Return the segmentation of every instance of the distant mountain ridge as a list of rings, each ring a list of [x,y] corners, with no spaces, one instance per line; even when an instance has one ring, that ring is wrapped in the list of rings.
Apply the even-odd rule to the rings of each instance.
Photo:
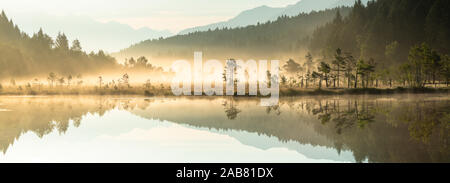
[[[274,59],[283,60],[291,58],[297,59],[307,47],[309,42],[309,37],[317,27],[324,25],[336,18],[338,10],[343,18],[350,14],[351,8],[347,7],[341,7],[320,11],[316,11],[306,14],[302,14],[290,17],[280,17],[275,21],[231,29],[227,28],[216,30],[197,32],[184,35],[178,35],[162,39],[149,39],[112,54],[118,60],[125,60],[126,58],[144,56],[157,65],[165,67],[169,67],[173,60],[191,58],[193,52],[198,51],[204,52],[204,59],[230,58],[247,59]]]
[[[102,49],[108,52],[113,52],[129,46],[129,45],[137,43],[143,40],[171,36],[173,34],[167,30],[155,30],[144,27],[139,29],[135,29],[128,25],[112,21],[108,22],[100,22],[89,17],[83,16],[69,15],[61,17],[54,16],[43,14],[29,14],[31,15],[12,16],[21,29],[31,35],[36,32],[41,28],[51,36],[54,37],[60,32],[64,32],[70,39],[80,39],[82,48],[88,52]],[[32,15],[32,19],[28,18]]]
[[[356,0],[301,0],[295,4],[284,7],[275,7],[262,6],[241,12],[240,14],[233,18],[227,21],[220,22],[207,25],[190,28],[181,31],[177,34],[181,35],[199,31],[206,31],[210,29],[213,30],[217,28],[221,29],[226,27],[231,28],[242,27],[250,25],[255,25],[258,23],[264,23],[268,21],[274,21],[279,17],[284,15],[289,16],[295,16],[301,13],[308,13],[312,11],[318,11],[336,7],[341,6],[352,6]],[[366,3],[370,0],[363,0],[362,3]]]

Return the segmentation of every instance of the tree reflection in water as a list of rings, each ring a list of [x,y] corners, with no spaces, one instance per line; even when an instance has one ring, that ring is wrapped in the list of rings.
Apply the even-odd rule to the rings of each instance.
[[[226,115],[228,119],[232,120],[236,119],[237,115],[242,111],[236,107],[238,106],[235,104],[235,100],[234,97],[229,97],[225,100],[224,100],[223,104],[222,104],[224,108]]]
[[[450,138],[449,134],[450,126],[450,99],[446,96],[420,95],[408,97],[402,95],[397,97],[375,96],[305,97],[282,98],[278,106],[266,107],[260,107],[257,99],[239,98],[166,98],[162,99],[150,98],[75,97],[44,97],[28,98],[0,97],[0,151],[5,152],[23,133],[32,132],[41,137],[55,130],[62,134],[69,132],[71,127],[79,127],[87,114],[95,114],[102,117],[109,110],[115,109],[128,111],[135,115],[150,119],[158,119],[195,127],[204,127],[208,129],[231,130],[243,131],[277,137],[282,142],[294,141],[303,144],[308,144],[333,148],[340,152],[345,149],[353,152],[354,157],[357,162],[367,161],[372,162],[450,162]]]
[[[417,98],[412,100],[389,100],[385,101],[381,100],[351,99],[331,98],[333,99],[321,99],[309,102],[305,104],[301,104],[300,110],[306,110],[317,118],[322,125],[324,129],[329,130],[331,126],[335,131],[334,133],[328,132],[323,133],[334,140],[336,144],[342,144],[353,150],[356,160],[360,162],[366,159],[376,162],[386,162],[386,160],[378,159],[381,153],[368,152],[371,151],[376,151],[380,148],[386,148],[412,150],[408,153],[416,155],[422,153],[427,154],[430,162],[450,161],[449,146],[450,138],[449,134],[450,126],[450,105],[448,99],[442,100],[430,100]],[[409,134],[408,138],[401,137],[406,130]],[[419,157],[414,157],[415,161],[422,162]],[[392,144],[384,143],[391,140]],[[340,145],[335,146],[340,151]],[[386,154],[386,156],[392,156],[392,154]],[[389,147],[394,145],[399,147]],[[424,150],[430,148],[434,150],[430,150]],[[373,155],[372,159],[369,155]],[[416,149],[410,147],[416,147]]]
[[[340,101],[335,100],[331,102],[327,100],[322,105],[323,101],[319,101],[319,107],[311,109],[311,113],[316,116],[320,120],[322,124],[326,124],[332,121],[335,125],[336,133],[341,134],[343,130],[354,127],[356,124],[359,128],[363,128],[367,125],[375,121],[375,116],[376,110],[370,105],[366,102],[348,101],[346,106],[341,106]]]

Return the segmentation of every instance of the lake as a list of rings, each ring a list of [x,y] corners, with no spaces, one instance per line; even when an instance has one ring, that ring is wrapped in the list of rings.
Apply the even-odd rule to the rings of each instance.
[[[272,162],[276,163],[319,162],[450,162],[450,97],[446,94],[400,94],[396,95],[354,95],[332,96],[312,96],[281,98],[278,106],[262,107],[258,98],[230,97],[189,97],[147,98],[136,96],[44,96],[39,97],[7,96],[0,96],[0,162],[236,162]]]

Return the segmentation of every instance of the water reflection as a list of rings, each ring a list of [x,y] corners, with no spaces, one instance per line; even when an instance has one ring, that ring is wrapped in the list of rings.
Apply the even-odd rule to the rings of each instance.
[[[340,161],[369,162],[450,162],[450,102],[450,98],[445,95],[415,95],[307,97],[283,98],[278,106],[266,107],[259,106],[259,100],[246,98],[148,98],[80,97],[0,97],[0,148],[6,161],[9,154],[14,152],[14,143],[18,143],[31,132],[39,137],[52,136],[56,131],[59,135],[55,139],[62,139],[66,136],[77,134],[76,130],[85,124],[86,132],[75,136],[74,140],[99,136],[109,139],[137,137],[165,144],[150,151],[171,154],[170,150],[165,148],[168,144],[186,147],[191,146],[190,152],[205,156],[198,160],[207,161],[205,153],[214,161],[214,153],[224,153],[233,162],[246,162],[243,155],[244,151],[255,157],[262,156],[269,161],[278,162],[283,155],[286,162],[300,162],[308,159]],[[174,155],[160,161],[196,161],[192,157],[185,155]],[[267,157],[266,153],[281,149],[284,150]],[[149,145],[143,144],[133,146],[128,143],[129,149]],[[218,152],[213,146],[221,143],[222,150]],[[240,145],[230,147],[226,144],[238,141]],[[124,161],[130,160],[130,156],[124,155]],[[256,148],[261,151],[251,151],[247,148]],[[95,154],[85,154],[95,159]],[[87,120],[96,114],[98,118]],[[88,153],[93,149],[82,149]],[[55,145],[50,147],[56,149],[61,148]],[[40,141],[51,141],[46,138]],[[167,125],[171,128],[161,128]]]
[[[241,111],[241,110],[237,108],[237,104],[235,104],[235,100],[234,97],[228,97],[227,100],[224,100],[223,104],[226,115],[228,119],[233,120],[234,120]]]

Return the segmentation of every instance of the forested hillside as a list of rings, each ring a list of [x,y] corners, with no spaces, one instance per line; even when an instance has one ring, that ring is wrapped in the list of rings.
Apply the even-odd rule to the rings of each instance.
[[[333,55],[336,48],[340,48],[345,52],[349,52],[357,57],[372,58],[378,61],[385,61],[391,63],[398,63],[406,61],[411,47],[417,44],[426,43],[432,48],[442,53],[448,54],[450,50],[450,12],[448,11],[450,7],[450,1],[446,0],[421,0],[417,1],[405,0],[379,0],[368,2],[366,7],[359,1],[356,2],[349,16],[345,17],[338,17],[333,21],[315,31],[310,42],[310,49],[318,56],[323,56],[320,54]],[[393,50],[396,53],[388,53]]]
[[[395,84],[405,86],[422,87],[428,84],[436,85],[440,82],[444,82],[448,85],[450,74],[449,54],[450,50],[450,12],[450,0],[422,0],[418,1],[404,0],[383,0],[371,1],[365,6],[358,0],[349,15],[345,17],[337,14],[333,21],[317,29],[311,38],[309,49],[314,57],[321,61],[319,68],[319,72],[331,67],[331,73],[330,77],[338,87],[341,79],[346,78],[349,88],[353,81],[355,87],[357,87],[359,76],[363,87],[368,87],[382,85],[377,81],[382,80],[384,84],[391,86]],[[316,73],[316,77],[321,78],[320,74]]]
[[[240,28],[228,29],[229,28],[218,29],[201,32],[190,33],[186,35],[179,35],[164,39],[154,40],[147,40],[132,46],[114,55],[118,58],[123,58],[131,56],[144,55],[149,57],[154,60],[157,58],[172,57],[188,59],[192,57],[194,51],[203,51],[205,55],[219,59],[230,57],[240,57],[244,58],[261,56],[261,58],[266,57],[281,57],[289,55],[300,55],[299,52],[305,49],[309,39],[309,35],[318,27],[332,20],[338,10],[344,16],[350,12],[351,8],[336,8],[334,9],[316,12],[312,12],[308,14],[304,13],[293,17],[284,16],[280,17],[275,21]]]
[[[217,59],[235,58],[244,59],[279,59],[283,61],[290,60],[283,66],[284,76],[281,82],[290,86],[313,87],[321,87],[323,80],[326,87],[386,87],[402,86],[419,87],[429,85],[448,84],[450,76],[449,53],[450,40],[449,35],[449,0],[423,0],[419,1],[403,0],[387,0],[369,1],[366,6],[359,0],[350,8],[340,8],[300,15],[292,17],[282,16],[275,21],[242,28],[228,29],[226,28],[192,33],[159,40],[148,40],[124,50],[117,55],[146,55],[157,60],[161,58],[172,58],[191,59],[194,51],[203,51],[204,55]]]
[[[102,51],[88,54],[82,51],[81,45],[79,41],[74,39],[70,45],[68,38],[61,32],[56,39],[53,39],[41,30],[31,36],[24,33],[6,15],[2,10],[0,17],[0,79],[17,77],[34,76],[45,74],[52,72],[63,74],[77,74],[109,69],[117,67],[117,63],[113,57],[109,56]]]
[[[250,25],[256,25],[258,22],[263,23],[270,21],[275,21],[279,17],[284,15],[289,16],[296,16],[302,13],[308,13],[313,11],[317,11],[334,8],[342,6],[352,6],[356,0],[301,0],[296,3],[285,7],[274,7],[262,6],[258,7],[248,10],[242,12],[235,17],[226,21],[219,22],[202,26],[199,26],[186,29],[179,32],[180,35],[194,32],[199,31],[207,31],[208,29],[212,29],[228,27],[229,28],[244,27]],[[370,0],[363,0],[363,3],[368,3],[366,2]]]
[[[124,71],[149,70],[162,72],[162,68],[156,68],[151,64],[170,66],[175,59],[192,60],[194,51],[203,51],[204,59],[278,59],[282,61],[284,78],[280,81],[291,86],[310,87],[308,86],[321,87],[323,80],[326,87],[358,87],[401,86],[422,87],[428,84],[448,84],[450,79],[450,65],[449,61],[450,31],[449,18],[450,0],[423,0],[419,1],[403,0],[385,0],[369,1],[366,6],[359,0],[351,7],[343,7],[316,12],[304,13],[294,17],[282,16],[276,20],[256,25],[231,29],[227,28],[197,32],[160,39],[147,40],[114,54],[119,62],[125,61],[122,67],[111,57],[102,52],[88,54],[82,51],[80,41],[74,40],[70,45],[66,36],[62,33],[54,40],[41,30],[31,36],[23,33],[3,12],[0,16],[0,76],[30,76],[54,72],[65,75],[98,71],[115,68]]]

